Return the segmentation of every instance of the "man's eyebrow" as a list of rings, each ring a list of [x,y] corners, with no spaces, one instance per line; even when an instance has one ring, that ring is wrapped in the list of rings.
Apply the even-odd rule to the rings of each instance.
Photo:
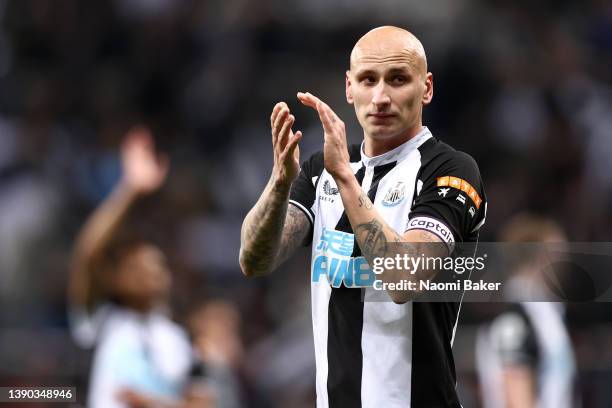
[[[385,70],[384,74],[396,74],[398,73],[409,74],[409,68],[405,66],[396,66]],[[380,71],[370,68],[366,68],[364,69],[360,69],[356,71],[356,75],[358,76],[365,75],[373,75],[371,74],[378,75]]]
[[[383,70],[383,72],[379,69],[367,67],[356,70],[355,74],[354,74],[356,78],[361,78],[365,76],[376,76],[381,75],[385,76],[403,74],[401,75],[411,76],[413,75],[409,66],[403,64],[401,65],[395,65],[390,67]]]
[[[357,70],[355,74],[356,76],[371,75],[376,75],[378,74],[376,70],[367,68],[368,69],[363,69]]]
[[[410,73],[408,68],[403,66],[401,67],[393,67],[387,70],[387,73],[392,74],[400,74],[398,73],[404,74],[408,74]]]

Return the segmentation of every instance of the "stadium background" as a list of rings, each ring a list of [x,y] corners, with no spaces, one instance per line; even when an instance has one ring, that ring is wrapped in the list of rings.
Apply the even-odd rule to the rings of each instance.
[[[491,204],[481,241],[492,241],[504,219],[525,208],[546,213],[559,220],[573,241],[610,241],[612,196],[612,7],[607,1],[527,1],[437,0],[433,1],[213,0],[105,0],[86,2],[75,0],[2,0],[0,10],[0,385],[75,385],[84,390],[90,355],[77,349],[67,333],[65,291],[68,259],[76,231],[117,180],[119,172],[117,148],[126,129],[139,122],[152,126],[160,147],[170,155],[173,168],[163,191],[143,201],[132,216],[132,227],[156,238],[168,254],[175,274],[174,304],[177,320],[186,322],[191,311],[210,299],[224,298],[236,306],[242,318],[240,338],[244,345],[240,374],[250,406],[312,406],[314,370],[307,270],[308,253],[304,250],[270,279],[244,280],[237,266],[240,223],[266,183],[272,164],[268,113],[277,100],[286,100],[297,115],[296,129],[303,129],[302,158],[321,147],[322,137],[317,117],[297,104],[295,92],[306,89],[325,99],[347,123],[351,141],[362,138],[351,107],[344,102],[344,72],[351,47],[359,36],[376,25],[393,24],[411,29],[423,41],[435,82],[435,100],[425,113],[425,121],[436,136],[477,158]],[[571,305],[567,314],[579,368],[579,389],[584,408],[612,405],[612,315],[609,304]],[[464,407],[479,406],[472,345],[477,324],[487,317],[482,304],[465,306],[454,350]]]

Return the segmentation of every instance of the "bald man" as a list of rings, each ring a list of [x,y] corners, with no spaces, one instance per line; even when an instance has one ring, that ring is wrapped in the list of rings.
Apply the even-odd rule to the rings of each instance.
[[[353,105],[363,132],[362,145],[347,145],[344,123],[327,104],[311,93],[297,93],[298,101],[316,111],[323,126],[323,148],[300,165],[299,142],[303,133],[291,131],[295,119],[286,102],[279,102],[272,111],[271,122],[274,163],[271,178],[260,198],[244,220],[241,236],[240,267],[247,277],[267,275],[290,256],[298,245],[312,245],[311,280],[313,326],[315,343],[317,407],[460,407],[455,388],[455,368],[451,349],[459,312],[460,302],[431,303],[417,302],[418,290],[399,290],[391,284],[435,278],[436,271],[421,269],[411,274],[399,264],[386,263],[375,272],[373,266],[381,267],[381,260],[399,257],[446,257],[453,253],[455,242],[475,242],[485,219],[486,199],[477,165],[471,157],[436,139],[422,123],[422,110],[433,98],[433,75],[428,71],[425,52],[418,38],[402,28],[385,26],[374,29],[363,36],[353,48],[345,81],[347,102]]]

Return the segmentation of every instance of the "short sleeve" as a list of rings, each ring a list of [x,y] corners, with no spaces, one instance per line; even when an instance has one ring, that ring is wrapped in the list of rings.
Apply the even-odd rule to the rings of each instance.
[[[289,203],[295,206],[304,212],[311,224],[311,229],[314,224],[315,214],[313,209],[316,198],[316,188],[318,181],[323,169],[323,156],[322,152],[317,152],[302,164],[300,172],[297,178],[292,184],[289,199]]]
[[[453,150],[449,150],[434,157],[422,168],[418,177],[414,201],[410,212],[406,230],[415,229],[426,229],[437,235],[450,246],[456,242],[470,242],[476,240],[478,231],[485,221],[487,204],[483,185],[478,167],[473,158],[465,153]]]
[[[522,365],[533,366],[537,365],[538,357],[538,352],[537,343],[534,332],[526,319],[522,314],[515,312],[506,312],[497,317],[492,323],[490,327],[490,337],[494,351],[503,365]]]
[[[76,343],[81,347],[87,349],[93,348],[96,344],[103,325],[107,320],[111,312],[112,306],[108,304],[104,304],[97,307],[93,313],[91,313],[83,307],[77,306],[71,306],[68,311],[68,318],[71,335]]]

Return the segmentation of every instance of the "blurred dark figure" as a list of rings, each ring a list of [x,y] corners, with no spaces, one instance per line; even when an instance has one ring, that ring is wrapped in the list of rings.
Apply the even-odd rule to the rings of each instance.
[[[192,381],[186,396],[190,398],[196,398],[201,395],[212,394],[216,402],[216,408],[238,408],[244,405],[240,393],[241,388],[237,374],[244,359],[244,349],[240,335],[241,319],[236,307],[228,302],[220,300],[213,300],[203,304],[192,313],[189,320],[189,327],[197,361],[192,371]]]
[[[188,402],[181,399],[188,382],[193,359],[191,346],[186,332],[169,318],[167,303],[172,278],[163,253],[156,245],[141,239],[120,239],[120,229],[129,211],[139,198],[157,191],[166,179],[169,164],[166,157],[157,155],[151,134],[146,128],[137,128],[128,133],[122,146],[122,178],[109,197],[99,206],[86,223],[79,235],[73,253],[69,285],[70,319],[74,338],[82,347],[95,348],[90,380],[88,406],[94,408],[153,407],[182,406]],[[207,395],[199,397],[199,404],[189,406],[210,407],[213,400]]]
[[[574,384],[576,367],[572,345],[564,321],[564,307],[562,303],[548,302],[527,302],[518,300],[546,298],[541,271],[548,261],[544,246],[537,243],[561,243],[566,241],[566,237],[560,226],[550,219],[529,214],[521,214],[510,220],[500,231],[500,242],[533,243],[527,250],[522,250],[520,260],[514,266],[512,277],[508,283],[509,303],[507,308],[479,331],[476,347],[477,370],[480,379],[484,408],[575,408]]]

